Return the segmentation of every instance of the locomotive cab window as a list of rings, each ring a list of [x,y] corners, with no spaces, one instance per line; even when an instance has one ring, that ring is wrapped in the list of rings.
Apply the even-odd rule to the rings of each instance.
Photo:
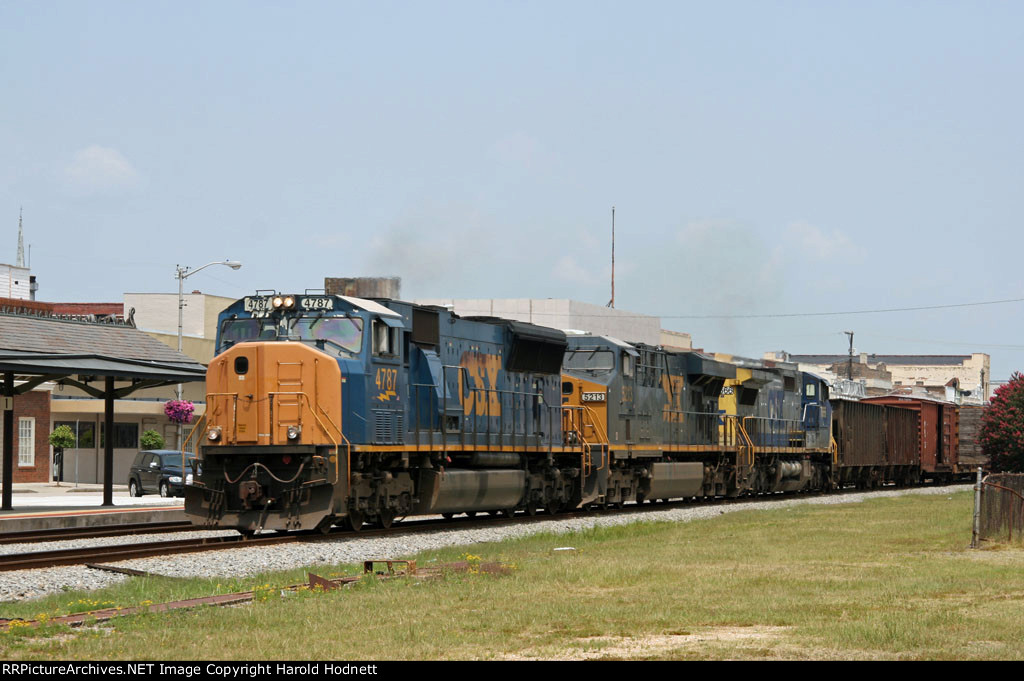
[[[811,398],[815,397],[816,393],[815,385],[814,383],[810,383],[806,385],[806,396]]]
[[[379,320],[373,320],[373,351],[375,355],[386,356],[397,356],[399,346],[398,335],[399,329],[390,326]]]

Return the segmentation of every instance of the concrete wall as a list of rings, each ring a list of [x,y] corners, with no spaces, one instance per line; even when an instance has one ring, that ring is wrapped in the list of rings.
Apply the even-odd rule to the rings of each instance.
[[[135,324],[140,330],[172,335],[175,339],[175,350],[178,325],[178,293],[125,293],[124,298],[125,315],[131,308],[135,309]],[[204,294],[186,293],[182,296],[185,303],[182,316],[182,337],[215,338],[217,315],[236,299]]]

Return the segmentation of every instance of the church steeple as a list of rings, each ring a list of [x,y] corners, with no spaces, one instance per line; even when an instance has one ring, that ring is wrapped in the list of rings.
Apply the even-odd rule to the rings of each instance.
[[[22,222],[22,210],[19,208],[19,221],[18,242],[16,266],[19,267],[25,267],[25,261],[24,244]]]

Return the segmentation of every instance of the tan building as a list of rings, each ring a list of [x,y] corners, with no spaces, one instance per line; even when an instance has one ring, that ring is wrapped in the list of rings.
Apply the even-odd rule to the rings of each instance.
[[[100,481],[102,451],[98,435],[103,419],[103,403],[71,387],[49,386],[52,390],[50,433],[57,425],[68,425],[76,435],[78,446],[65,452],[64,480],[68,482],[93,483]],[[178,448],[178,426],[167,418],[163,410],[165,402],[176,398],[176,388],[172,386],[137,391],[129,399],[115,400],[115,484],[125,484],[128,468],[134,455],[140,448],[139,438],[146,430],[155,430],[163,436],[166,449]],[[184,296],[182,346],[184,354],[205,365],[214,357],[218,314],[235,299],[193,292]],[[138,329],[172,349],[177,349],[178,294],[142,293],[125,293],[122,316],[132,319]],[[193,423],[182,426],[183,437],[188,437],[192,427],[205,412],[205,385],[201,382],[183,384],[183,399],[191,401],[195,407]]]
[[[693,349],[691,334],[661,329],[660,332],[660,345],[669,350],[674,350],[689,351]]]
[[[890,390],[909,389],[952,401],[968,404],[982,404],[991,398],[990,355],[983,353],[974,353],[969,355],[887,355],[863,354],[854,357],[854,379],[867,380],[868,394],[877,394],[877,390]],[[765,358],[780,359],[799,363],[802,370],[814,372],[828,378],[835,376],[840,379],[847,378],[848,355],[797,355],[782,351],[765,353]]]

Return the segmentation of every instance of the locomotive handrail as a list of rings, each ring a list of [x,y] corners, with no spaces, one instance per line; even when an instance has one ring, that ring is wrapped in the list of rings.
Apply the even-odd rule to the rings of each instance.
[[[586,439],[585,434],[578,429],[576,424],[576,420],[573,415],[577,412],[582,415],[584,410],[584,406],[566,405],[561,405],[563,420],[563,438],[565,434],[566,422],[564,416],[569,415],[568,424],[570,428],[569,432],[576,435],[576,438],[581,447],[581,486],[586,478],[593,470],[593,466],[591,450],[591,446]],[[582,417],[580,420],[582,425]]]
[[[591,419],[591,425],[594,429],[596,434],[601,440],[598,444],[606,448],[610,452],[610,441],[606,433],[601,426],[600,422],[596,419],[596,414],[589,405],[582,405]],[[596,470],[602,470],[605,466],[606,458],[604,453],[606,449],[602,449],[602,463]]]
[[[215,403],[210,399],[213,397],[231,397],[233,406],[232,417],[232,439],[237,441],[237,414],[238,392],[235,393],[207,393],[207,404],[206,415],[210,415],[211,409],[212,407],[215,412]]]
[[[793,428],[790,424],[803,425],[801,421],[790,419],[776,419],[767,417],[745,416],[743,420],[743,427],[747,431],[747,421],[753,421],[755,426],[762,422],[767,423],[769,430],[765,433],[758,427],[747,432],[753,432],[758,436],[766,434],[770,438],[770,444],[756,443],[754,447],[763,451],[770,451],[789,448],[793,447],[792,440],[793,433],[806,434],[799,427]],[[783,435],[786,439],[786,444],[782,445],[774,443],[776,439]],[[785,427],[788,429],[783,432],[777,432],[777,428]]]
[[[691,419],[677,418],[669,424],[669,444],[687,444],[679,440],[688,440],[691,444],[694,440],[688,437],[691,433],[694,437],[701,435],[701,430],[705,428],[707,440],[711,440],[713,431],[718,426],[714,423],[721,415],[716,412],[704,412],[668,409],[663,409],[662,414],[673,414],[680,417],[687,416],[695,417]],[[721,440],[721,433],[716,439]]]
[[[207,417],[206,412],[198,419],[186,438],[180,445],[182,457],[182,472],[183,480],[187,480],[186,455],[187,445],[191,441],[193,436],[199,427]],[[191,454],[190,460],[198,460],[198,443],[195,444]]]

